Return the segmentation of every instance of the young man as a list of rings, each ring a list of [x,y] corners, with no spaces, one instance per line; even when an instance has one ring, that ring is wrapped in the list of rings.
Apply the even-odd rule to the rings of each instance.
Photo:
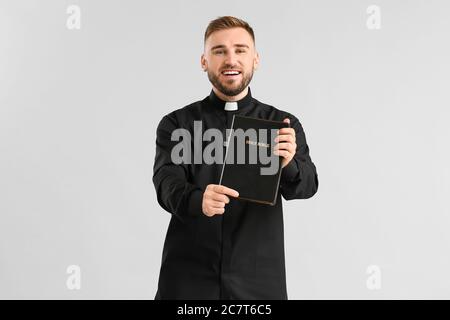
[[[204,42],[204,52],[201,57],[201,65],[212,84],[212,89],[208,97],[165,115],[157,127],[156,150],[153,180],[156,189],[158,202],[165,210],[172,214],[164,246],[156,299],[287,299],[285,265],[282,204],[281,194],[285,200],[311,198],[318,190],[318,178],[315,166],[311,160],[303,129],[298,119],[291,114],[260,102],[252,97],[249,86],[254,70],[258,67],[259,56],[255,48],[254,32],[246,22],[234,17],[224,16],[210,22],[205,33]],[[218,185],[222,164],[188,163],[174,163],[172,149],[180,141],[172,141],[172,132],[183,127],[193,136],[212,128],[221,130],[226,140],[226,129],[230,128],[233,114],[273,120],[290,122],[290,128],[280,129],[274,149],[281,158],[282,173],[276,204],[272,206],[236,199],[238,191]],[[201,121],[200,133],[198,127],[194,126],[194,121]]]

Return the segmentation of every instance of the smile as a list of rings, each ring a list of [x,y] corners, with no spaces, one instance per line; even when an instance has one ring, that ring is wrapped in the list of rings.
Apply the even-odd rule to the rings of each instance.
[[[227,77],[236,77],[240,75],[241,73],[240,71],[236,70],[224,70],[223,72],[222,70],[222,75],[223,75]]]

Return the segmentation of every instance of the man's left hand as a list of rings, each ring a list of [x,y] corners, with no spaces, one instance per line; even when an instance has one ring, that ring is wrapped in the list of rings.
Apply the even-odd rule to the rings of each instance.
[[[282,169],[291,161],[294,156],[296,152],[297,145],[296,144],[296,139],[295,130],[292,128],[282,128],[278,130],[278,134],[274,141],[277,143],[274,147],[274,154],[279,155],[283,157],[281,163]],[[290,124],[290,120],[287,117],[283,121]]]

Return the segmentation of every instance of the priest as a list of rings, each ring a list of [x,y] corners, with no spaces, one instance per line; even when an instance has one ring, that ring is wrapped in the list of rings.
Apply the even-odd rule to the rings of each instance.
[[[249,86],[254,72],[259,64],[259,55],[256,51],[254,31],[246,21],[225,15],[210,22],[204,36],[204,51],[201,57],[201,65],[212,85],[210,93],[203,99],[171,112],[164,116],[157,127],[156,150],[153,172],[153,180],[159,205],[171,215],[163,250],[157,293],[155,299],[287,299],[282,200],[305,199],[312,197],[318,190],[318,178],[316,168],[311,159],[303,128],[296,116],[259,101],[253,97]],[[275,153],[281,156],[282,170],[277,200],[274,206],[237,199],[239,192],[219,184],[222,163],[209,164],[189,162],[177,163],[173,161],[172,149],[179,142],[172,139],[173,132],[178,129],[188,130],[194,137],[194,121],[202,121],[201,131],[214,128],[222,131],[224,139],[234,114],[264,119],[288,122],[291,127],[280,129],[275,141]],[[225,151],[226,145],[225,139],[222,145]]]

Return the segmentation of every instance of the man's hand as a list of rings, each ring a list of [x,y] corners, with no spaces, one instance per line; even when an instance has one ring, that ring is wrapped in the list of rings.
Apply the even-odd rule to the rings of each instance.
[[[229,196],[234,197],[238,197],[239,193],[231,188],[226,187],[222,185],[209,184],[206,189],[203,195],[202,208],[203,212],[206,216],[211,217],[217,214],[223,214],[225,211],[225,204],[230,202]]]
[[[278,143],[274,147],[274,154],[279,155],[283,157],[281,164],[283,169],[291,160],[294,156],[296,152],[297,145],[296,144],[296,136],[294,128],[281,128],[277,136],[274,141]],[[290,124],[290,120],[287,117],[283,121]]]

